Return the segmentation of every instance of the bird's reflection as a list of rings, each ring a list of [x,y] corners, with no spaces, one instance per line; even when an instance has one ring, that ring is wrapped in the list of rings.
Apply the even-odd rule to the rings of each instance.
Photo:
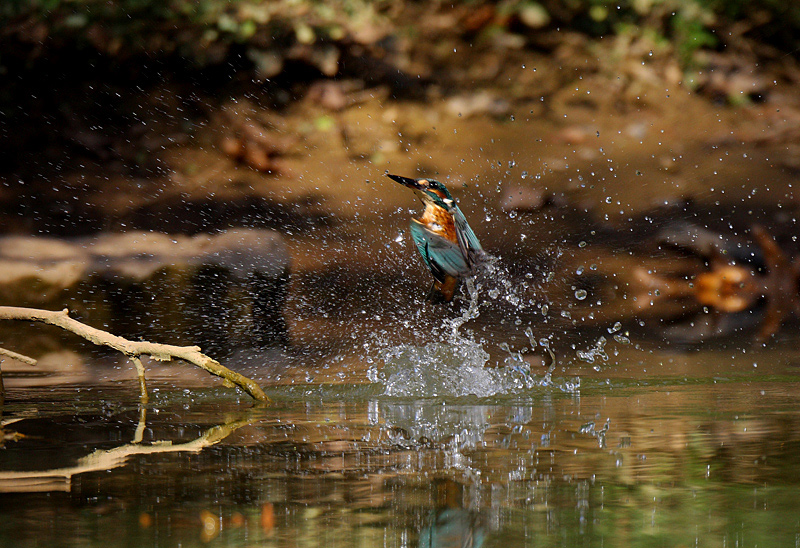
[[[429,517],[427,526],[420,531],[419,542],[419,548],[478,548],[483,545],[486,534],[486,521],[480,512],[463,508],[463,485],[450,479],[436,480],[434,484],[436,500],[436,507]]]

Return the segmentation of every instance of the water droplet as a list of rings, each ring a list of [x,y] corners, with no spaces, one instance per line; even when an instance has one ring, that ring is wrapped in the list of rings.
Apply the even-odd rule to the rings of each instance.
[[[576,299],[580,300],[584,300],[587,296],[587,291],[583,289],[579,289],[575,291],[575,295]]]
[[[625,345],[630,344],[630,339],[626,336],[619,334],[615,334],[613,337],[615,341],[619,343],[619,344],[623,344]]]

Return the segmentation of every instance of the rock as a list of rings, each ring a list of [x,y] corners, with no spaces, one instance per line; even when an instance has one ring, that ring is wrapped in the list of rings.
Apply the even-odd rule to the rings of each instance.
[[[376,94],[385,95],[384,91],[372,89],[365,91],[363,82],[358,80],[325,80],[312,83],[306,93],[306,98],[313,104],[331,111],[339,111],[353,105],[374,99]]]
[[[236,229],[213,235],[184,236],[147,232],[105,234],[72,240],[18,236],[0,238],[0,300],[6,305],[54,309],[69,308],[77,319],[122,336],[173,344],[200,345],[204,351],[218,355],[243,346],[261,347],[285,343],[286,325],[283,314],[290,262],[284,241],[279,234],[268,230]],[[23,348],[26,337],[3,338],[18,351],[36,353],[40,348]]]
[[[337,111],[341,110],[349,105],[349,100],[346,91],[340,82],[334,81],[321,81],[310,85],[306,95],[309,100],[318,105],[328,110]]]
[[[249,48],[246,53],[247,57],[254,63],[255,72],[259,80],[265,81],[276,76],[281,73],[284,67],[284,59],[280,52],[274,51],[266,51],[256,48]]]
[[[446,111],[455,117],[462,117],[467,118],[478,115],[488,114],[497,117],[501,117],[507,115],[510,111],[510,106],[509,102],[488,91],[479,91],[473,93],[456,96],[449,99],[446,104]]]
[[[545,27],[550,23],[551,17],[545,8],[540,4],[536,2],[524,2],[519,6],[518,16],[520,21],[529,28],[538,29]]]
[[[226,132],[219,141],[219,149],[233,160],[240,162],[260,172],[267,173],[278,171],[277,167],[281,163],[276,159],[285,154],[296,142],[296,138],[287,136],[281,129],[281,119],[274,117],[267,121],[267,116],[262,116],[262,112],[246,101],[239,105],[229,105],[221,112],[222,124]]]

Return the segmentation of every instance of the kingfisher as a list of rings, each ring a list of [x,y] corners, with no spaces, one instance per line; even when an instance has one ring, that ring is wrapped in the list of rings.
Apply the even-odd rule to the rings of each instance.
[[[415,191],[425,207],[420,219],[411,219],[410,232],[415,244],[424,262],[435,278],[432,294],[441,298],[446,302],[450,302],[459,286],[462,279],[474,273],[475,267],[485,260],[486,255],[478,239],[447,188],[440,182],[427,178],[414,179],[390,174],[386,174],[389,178]]]

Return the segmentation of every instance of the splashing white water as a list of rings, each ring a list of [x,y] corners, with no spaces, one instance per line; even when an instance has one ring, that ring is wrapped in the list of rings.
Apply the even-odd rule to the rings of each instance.
[[[449,326],[451,330],[450,335],[450,341],[456,344],[464,340],[459,333],[459,328],[469,321],[476,318],[480,315],[479,309],[480,305],[478,288],[475,284],[474,279],[468,278],[465,284],[468,292],[469,300],[469,304],[466,310],[459,317],[445,322],[445,325]]]
[[[532,375],[530,365],[519,352],[514,353],[505,345],[505,349],[509,354],[504,363],[505,367],[487,367],[490,356],[481,343],[474,340],[470,334],[462,334],[460,330],[464,324],[480,315],[480,286],[470,279],[466,283],[469,301],[467,308],[458,317],[444,322],[440,340],[423,345],[402,344],[379,351],[378,358],[385,365],[381,368],[375,367],[370,371],[370,381],[384,385],[384,395],[395,397],[420,398],[455,397],[475,396],[481,398],[516,393],[535,387],[553,386],[551,375],[555,365],[555,358],[544,340],[541,344],[550,354],[552,362],[548,371],[541,379]],[[536,346],[531,330],[527,329],[532,346]]]

